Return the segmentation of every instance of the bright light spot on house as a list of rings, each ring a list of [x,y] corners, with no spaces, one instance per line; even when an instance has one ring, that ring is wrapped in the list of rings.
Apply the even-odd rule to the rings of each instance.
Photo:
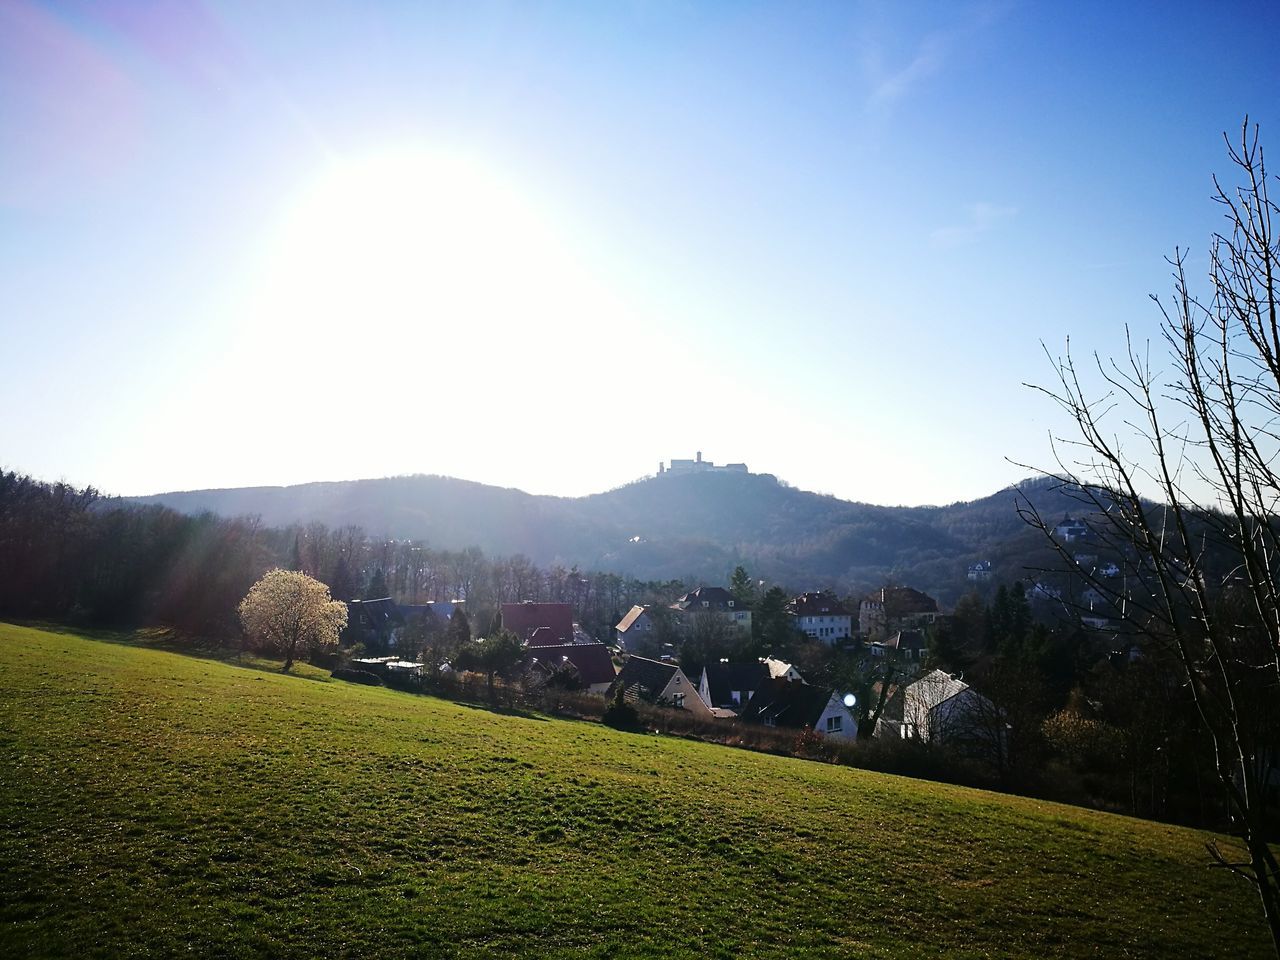
[[[854,694],[850,693],[846,693],[843,698],[843,703],[848,708],[854,707],[856,703],[856,698]]]

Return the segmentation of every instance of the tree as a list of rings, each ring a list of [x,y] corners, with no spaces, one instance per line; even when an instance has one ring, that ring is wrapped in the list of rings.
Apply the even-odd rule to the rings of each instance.
[[[503,629],[464,648],[465,656],[458,657],[465,668],[478,670],[486,675],[488,695],[491,702],[495,699],[495,678],[500,675],[507,679],[523,659],[524,651],[521,640],[513,632]]]
[[[322,583],[300,572],[276,569],[269,572],[253,585],[237,609],[246,635],[266,648],[282,654],[285,659],[283,670],[287,672],[301,651],[313,652],[337,646],[339,633],[347,624],[347,610],[344,602],[331,600],[328,588]]]
[[[448,641],[454,650],[462,648],[471,640],[471,630],[468,618],[461,607],[455,607],[449,619],[449,623],[446,632]]]
[[[390,596],[390,591],[383,568],[378,567],[373,574],[365,591],[363,599],[368,600],[381,599]]]
[[[756,585],[744,567],[740,565],[735,568],[731,576],[729,590],[741,606],[750,609],[754,606],[756,595]]]
[[[1280,691],[1280,468],[1276,419],[1280,411],[1280,249],[1273,226],[1280,209],[1271,199],[1259,133],[1245,121],[1238,144],[1226,143],[1239,185],[1227,188],[1215,177],[1215,199],[1223,208],[1227,227],[1211,240],[1207,296],[1194,293],[1187,275],[1188,254],[1178,248],[1171,258],[1175,293],[1171,304],[1156,298],[1169,370],[1153,368],[1148,345],[1126,332],[1127,351],[1117,360],[1094,357],[1082,370],[1069,351],[1055,362],[1056,383],[1037,388],[1060,406],[1072,421],[1071,435],[1055,441],[1056,468],[1046,472],[1083,503],[1091,539],[1124,559],[1122,576],[1108,578],[1075,567],[1071,547],[1054,537],[1052,522],[1027,503],[1023,517],[1049,537],[1063,563],[1111,603],[1136,644],[1169,649],[1192,699],[1200,727],[1212,743],[1215,772],[1244,850],[1228,851],[1209,843],[1214,862],[1253,883],[1280,955],[1280,868],[1267,842],[1276,831],[1271,774],[1280,744],[1273,713]]]
[[[794,621],[787,610],[789,598],[785,591],[775,586],[766,591],[760,599],[756,609],[753,613],[752,628],[756,640],[761,648],[775,655],[787,653],[794,644],[803,640],[804,636],[795,626]]]

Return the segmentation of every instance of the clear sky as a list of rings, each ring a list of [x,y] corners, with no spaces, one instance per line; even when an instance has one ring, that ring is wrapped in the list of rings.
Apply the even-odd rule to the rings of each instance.
[[[1248,113],[1280,152],[1280,7],[1273,3],[403,3],[0,3],[0,465],[121,494],[436,472],[543,493],[586,494],[632,480],[674,456],[745,462],[801,487],[877,503],[941,503],[987,495],[1025,473],[1005,460],[1047,462],[1047,432],[1062,421],[1022,383],[1052,375],[1040,346],[1119,349],[1126,321],[1145,337],[1158,318],[1146,294],[1169,289],[1166,254],[1189,245],[1197,275],[1222,212],[1209,201],[1212,172],[1229,172],[1221,137]]]

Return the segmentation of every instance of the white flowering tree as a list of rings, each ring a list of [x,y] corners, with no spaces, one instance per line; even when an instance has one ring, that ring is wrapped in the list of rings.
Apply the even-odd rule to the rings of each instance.
[[[280,653],[285,659],[283,670],[288,672],[299,653],[334,647],[348,619],[346,603],[332,600],[328,586],[300,572],[276,569],[269,572],[253,585],[238,607],[241,622],[248,637],[267,649]]]

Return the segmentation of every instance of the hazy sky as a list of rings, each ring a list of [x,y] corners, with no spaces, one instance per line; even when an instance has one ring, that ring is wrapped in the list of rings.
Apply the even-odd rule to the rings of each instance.
[[[1209,199],[1212,172],[1228,173],[1221,137],[1248,113],[1280,152],[1280,7],[1273,3],[474,3],[0,3],[0,466],[124,493],[437,472],[544,493],[583,494],[628,482],[674,456],[743,462],[807,488],[879,503],[947,502],[986,495],[1024,474],[1005,460],[1045,462],[1056,413],[1021,384],[1052,374],[1040,346],[1117,349],[1126,321],[1145,337],[1158,317],[1146,294],[1169,289],[1166,253],[1190,245],[1197,276],[1221,212]]]

